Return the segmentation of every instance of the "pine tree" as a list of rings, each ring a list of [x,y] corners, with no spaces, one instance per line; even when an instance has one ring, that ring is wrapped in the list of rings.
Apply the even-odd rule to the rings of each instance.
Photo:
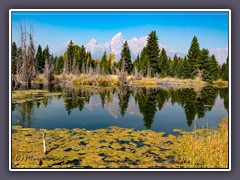
[[[147,72],[149,60],[147,53],[147,47],[144,47],[142,51],[141,52],[139,62],[139,69],[140,73],[142,73],[145,77],[147,74]]]
[[[181,62],[180,73],[180,77],[183,78],[191,78],[192,76],[191,65],[189,61],[185,56],[182,63]]]
[[[147,42],[146,49],[147,47],[147,54],[150,64],[152,71],[152,76],[156,74],[158,72],[159,58],[159,51],[160,53],[158,42],[158,38],[156,34],[156,31],[152,31],[149,35]]]
[[[171,76],[176,77],[177,75],[177,68],[179,63],[179,59],[176,54],[174,56],[172,65],[171,70]]]
[[[50,54],[48,45],[44,48],[43,53],[44,62],[47,58],[47,60],[50,60],[50,56],[52,56]]]
[[[60,58],[57,58],[55,65],[55,73],[57,74],[61,74],[63,71],[64,65],[64,61],[62,56],[58,57]]]
[[[80,47],[79,48],[78,52],[79,50],[79,59],[78,57],[77,62],[79,69],[79,71],[82,71],[83,69],[83,63],[86,67],[87,61],[87,55],[85,47],[83,45]],[[84,69],[86,70],[85,67]]]
[[[74,45],[72,40],[71,39],[68,45],[67,52],[67,72],[71,72],[72,71],[72,67],[74,55],[74,49],[73,45]]]
[[[168,59],[165,49],[163,48],[160,54],[159,61],[159,69],[158,71],[162,77],[166,76],[167,74],[167,63]]]
[[[86,59],[87,62],[87,66],[88,72],[91,67],[92,69],[92,61],[91,52],[87,52],[86,55],[87,56]]]
[[[205,75],[204,79],[205,77],[206,79],[206,75],[203,74],[207,72],[209,72],[205,69],[209,69],[209,60],[210,62],[209,58],[210,60],[209,51],[207,49],[203,48],[202,51],[201,49],[199,55],[197,59],[198,67],[198,75],[201,79],[203,75],[204,77]]]
[[[11,57],[12,61],[12,74],[16,74],[17,72],[17,62],[18,50],[17,46],[15,42],[13,42],[12,45],[12,52],[10,53],[12,53]]]
[[[166,71],[167,70],[166,72],[166,76],[172,76],[172,70],[173,62],[170,57],[169,57],[167,61]]]
[[[183,61],[183,59],[179,57],[178,60],[177,66],[176,67],[175,76],[177,77],[181,77],[181,69]]]
[[[219,77],[219,73],[220,71],[219,66],[216,59],[214,55],[212,55],[211,58],[210,57],[207,63],[206,62],[206,67],[204,71],[203,78],[204,81],[211,82],[217,80]]]
[[[223,63],[221,69],[221,76],[222,80],[227,81],[228,81],[229,75],[229,73],[228,68],[229,70],[228,56],[226,62],[227,63]]]
[[[190,48],[188,52],[187,57],[189,61],[190,64],[191,76],[190,78],[195,78],[198,72],[198,58],[200,54],[200,49],[197,37],[195,35],[192,40]]]
[[[122,67],[123,58],[125,61],[125,69],[129,75],[132,71],[133,67],[131,59],[131,53],[129,48],[128,45],[127,41],[125,41],[123,45],[123,48],[121,53],[121,57],[119,63],[119,67]]]
[[[45,62],[43,54],[41,45],[39,45],[37,50],[36,59],[36,64],[37,70],[39,73],[43,73]]]
[[[204,49],[200,50],[199,56],[197,60],[198,64],[199,71],[200,70],[204,70],[202,69],[206,68],[206,65],[209,59],[209,53],[208,49],[202,48]]]
[[[133,67],[134,69],[137,68],[135,69],[140,70],[140,57],[138,53],[137,57],[133,63]]]
[[[106,74],[107,72],[107,54],[105,50],[101,60],[100,66],[101,70],[101,74]]]

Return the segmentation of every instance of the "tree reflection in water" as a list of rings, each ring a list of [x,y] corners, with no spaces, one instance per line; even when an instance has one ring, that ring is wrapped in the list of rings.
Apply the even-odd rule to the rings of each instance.
[[[75,109],[83,110],[85,104],[89,104],[91,97],[95,95],[99,95],[99,99],[101,102],[101,107],[104,108],[108,104],[112,104],[114,97],[118,97],[118,104],[120,113],[122,117],[124,117],[128,108],[130,98],[133,97],[136,105],[138,105],[139,111],[143,117],[144,124],[147,129],[151,129],[154,119],[156,112],[162,110],[166,102],[170,102],[173,106],[176,103],[181,106],[184,110],[188,126],[191,126],[193,121],[196,117],[201,118],[205,117],[206,112],[211,111],[215,103],[218,94],[222,100],[223,98],[225,110],[226,108],[228,112],[228,88],[216,88],[209,86],[204,87],[199,90],[194,90],[193,88],[169,89],[156,88],[136,87],[132,87],[124,86],[117,88],[82,88],[78,89],[55,86],[47,87],[41,86],[41,88],[50,90],[51,91],[62,92],[62,95],[58,95],[58,99],[63,99],[65,108],[68,115],[71,116],[72,110]],[[31,127],[34,116],[34,107],[38,108],[42,105],[47,108],[49,100],[53,97],[44,97],[40,100],[38,99],[17,105],[13,104],[12,107],[12,111],[16,110],[16,106],[19,113],[19,125]]]

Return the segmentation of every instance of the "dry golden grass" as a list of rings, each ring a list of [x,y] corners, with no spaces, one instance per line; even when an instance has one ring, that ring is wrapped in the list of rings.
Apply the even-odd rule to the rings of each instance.
[[[184,132],[182,136],[178,137],[174,147],[175,155],[175,162],[186,168],[228,168],[228,117],[224,117],[219,125],[221,127],[217,130],[208,129],[202,130],[195,130],[195,132]]]
[[[90,75],[86,74],[76,75],[71,74],[67,75],[56,75],[55,78],[59,80],[61,82],[66,82],[71,83],[77,85],[94,85],[105,86],[109,86],[118,85],[119,84],[118,77],[115,75]]]
[[[132,83],[134,85],[158,85],[158,82],[164,81],[165,82],[178,83],[185,86],[204,86],[206,83],[199,78],[198,77],[194,79],[181,79],[170,77],[159,78],[153,77],[147,77],[149,78],[144,78],[140,80],[133,80]]]
[[[223,87],[228,87],[228,81],[224,81],[221,79],[218,80],[213,82],[213,86],[217,86],[220,87],[218,86]]]
[[[158,78],[144,78],[140,80],[133,80],[132,83],[134,85],[158,85]]]
[[[91,75],[87,74],[75,75],[71,74],[65,75],[60,74],[62,75],[55,75],[55,80],[57,81],[71,83],[77,85],[82,85],[111,86],[115,86],[119,85],[119,81],[117,75]],[[197,77],[194,79],[182,79],[170,77],[159,78],[155,77],[145,77],[139,80],[134,80],[133,76],[127,76],[127,81],[130,85],[137,86],[158,86],[158,83],[162,81],[167,82],[173,83],[177,83],[176,86],[179,85],[189,87],[202,87],[206,85],[206,82],[202,81],[201,79]],[[222,87],[228,87],[228,82],[220,79],[218,80],[213,82],[213,86]],[[45,78],[43,74],[40,74],[36,79],[31,82],[35,83],[44,83]]]

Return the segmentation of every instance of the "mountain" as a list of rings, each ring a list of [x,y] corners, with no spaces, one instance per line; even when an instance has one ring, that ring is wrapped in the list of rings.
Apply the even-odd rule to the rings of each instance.
[[[121,32],[119,32],[109,41],[103,44],[99,44],[96,39],[93,39],[88,42],[85,46],[87,51],[89,51],[92,53],[92,57],[97,58],[101,58],[101,55],[102,57],[104,51],[106,50],[107,53],[114,53],[116,57],[117,61],[118,60],[120,59],[122,47],[124,43],[126,40],[123,36]],[[137,55],[141,53],[142,49],[146,46],[147,42],[148,36],[144,36],[139,38],[134,37],[128,40],[127,40],[129,47],[131,51],[131,56],[132,60],[136,59]],[[173,57],[176,52],[178,56],[183,57],[184,57],[185,54],[177,52],[165,46],[166,45],[159,44],[159,47],[160,49],[165,48],[166,51],[168,56]]]
[[[220,64],[221,64],[225,63],[228,56],[228,49],[227,47],[225,48],[218,48],[212,49],[209,51],[210,55],[215,55],[216,58],[219,63]]]
[[[123,36],[121,32],[119,32],[110,40],[105,43],[101,44],[95,39],[91,39],[85,46],[86,50],[91,52],[93,58],[97,58],[101,59],[102,55],[106,49],[107,54],[111,53],[115,53],[116,60],[120,60],[121,52],[123,44],[126,40]],[[148,36],[144,36],[139,38],[134,37],[128,40],[127,40],[129,47],[131,51],[131,56],[132,60],[135,60],[138,54],[140,54],[142,50],[147,43]],[[210,50],[210,55],[214,54],[218,62],[221,64],[226,61],[226,60],[228,53],[228,48],[217,48]],[[159,47],[160,49],[164,48],[166,51],[168,56],[172,58],[173,58],[175,54],[183,58],[186,54],[179,52],[176,51],[164,45],[159,43]],[[53,54],[58,56],[62,54],[66,51],[68,44],[70,40],[65,43],[53,51]]]

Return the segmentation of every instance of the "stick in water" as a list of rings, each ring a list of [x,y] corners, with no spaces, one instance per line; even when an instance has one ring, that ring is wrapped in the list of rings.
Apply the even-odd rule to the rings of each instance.
[[[43,138],[43,146],[44,154],[46,154],[46,144],[45,140],[46,134],[45,132],[42,132]]]

